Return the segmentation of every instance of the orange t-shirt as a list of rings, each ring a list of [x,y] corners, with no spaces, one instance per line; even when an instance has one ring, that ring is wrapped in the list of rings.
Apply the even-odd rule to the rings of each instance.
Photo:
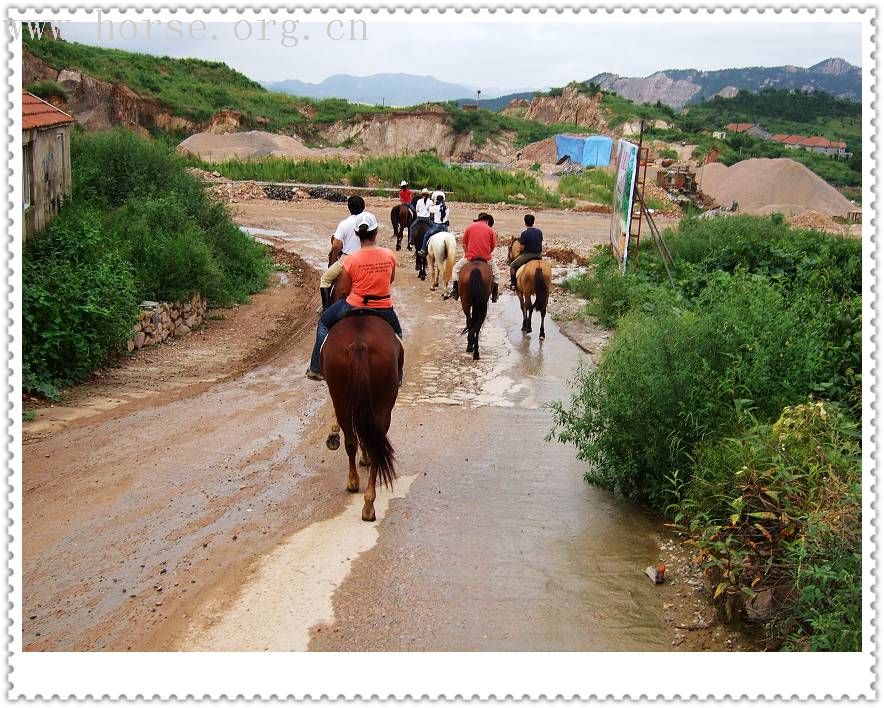
[[[345,257],[343,267],[350,276],[352,283],[350,293],[347,298],[347,303],[354,307],[389,308],[393,306],[391,296],[391,283],[393,279],[397,262],[395,254],[390,249],[379,247],[364,247]],[[382,299],[373,299],[366,302],[362,298],[366,296],[387,296]]]

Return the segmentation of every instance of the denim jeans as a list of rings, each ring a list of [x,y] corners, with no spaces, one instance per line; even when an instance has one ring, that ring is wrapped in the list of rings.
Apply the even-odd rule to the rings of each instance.
[[[425,233],[419,250],[426,252],[430,238],[436,233],[443,231],[448,227],[447,222],[442,224],[434,223],[426,233]]]
[[[340,300],[332,305],[323,312],[319,319],[316,339],[311,357],[310,370],[316,372],[320,372],[320,355],[321,347],[333,325],[345,316],[349,312],[355,308],[345,300]],[[393,308],[380,308],[373,310],[389,323],[400,338],[402,337],[402,330],[397,316]]]

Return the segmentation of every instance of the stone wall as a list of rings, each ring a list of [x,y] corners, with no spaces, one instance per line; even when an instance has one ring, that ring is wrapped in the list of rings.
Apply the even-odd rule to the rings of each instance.
[[[140,319],[132,327],[132,338],[127,343],[127,350],[131,351],[162,342],[170,338],[185,335],[204,321],[208,307],[206,300],[199,295],[194,295],[189,301],[170,303],[142,302]]]

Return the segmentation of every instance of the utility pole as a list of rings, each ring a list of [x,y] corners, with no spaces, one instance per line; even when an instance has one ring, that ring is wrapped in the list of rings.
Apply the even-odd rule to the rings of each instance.
[[[477,89],[477,105],[476,103],[477,109],[479,106],[479,102],[481,93],[481,89]]]

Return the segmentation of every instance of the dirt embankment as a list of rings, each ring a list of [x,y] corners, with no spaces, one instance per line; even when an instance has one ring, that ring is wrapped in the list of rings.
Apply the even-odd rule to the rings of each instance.
[[[560,96],[535,96],[528,107],[524,114],[524,118],[547,124],[553,124],[564,123],[583,126],[595,131],[608,132],[607,117],[601,107],[601,94],[592,97],[579,93],[575,87],[566,87]]]
[[[65,69],[58,70],[48,65],[25,48],[23,52],[23,85],[43,79],[48,79],[58,82],[68,93],[67,101],[52,101],[59,107],[74,116],[79,124],[90,130],[99,130],[121,125],[146,135],[152,127],[168,131],[191,131],[197,128],[196,124],[182,117],[173,115],[151,100],[140,96],[123,84],[113,84],[99,80],[84,72]]]
[[[349,145],[371,155],[394,155],[433,150],[442,158],[463,161],[505,162],[515,151],[512,145],[514,135],[508,134],[490,137],[483,146],[475,146],[472,132],[458,133],[453,130],[448,112],[441,108],[430,108],[425,110],[376,114],[360,120],[337,122],[323,132],[323,139],[330,145]]]
[[[356,151],[340,148],[329,148],[317,149],[308,147],[297,137],[254,130],[254,131],[219,133],[212,131],[201,132],[190,136],[179,144],[177,150],[183,154],[192,154],[209,163],[216,163],[234,159],[244,161],[259,160],[266,157],[283,157],[297,160],[306,159],[318,159],[335,157],[350,161],[360,156]]]

